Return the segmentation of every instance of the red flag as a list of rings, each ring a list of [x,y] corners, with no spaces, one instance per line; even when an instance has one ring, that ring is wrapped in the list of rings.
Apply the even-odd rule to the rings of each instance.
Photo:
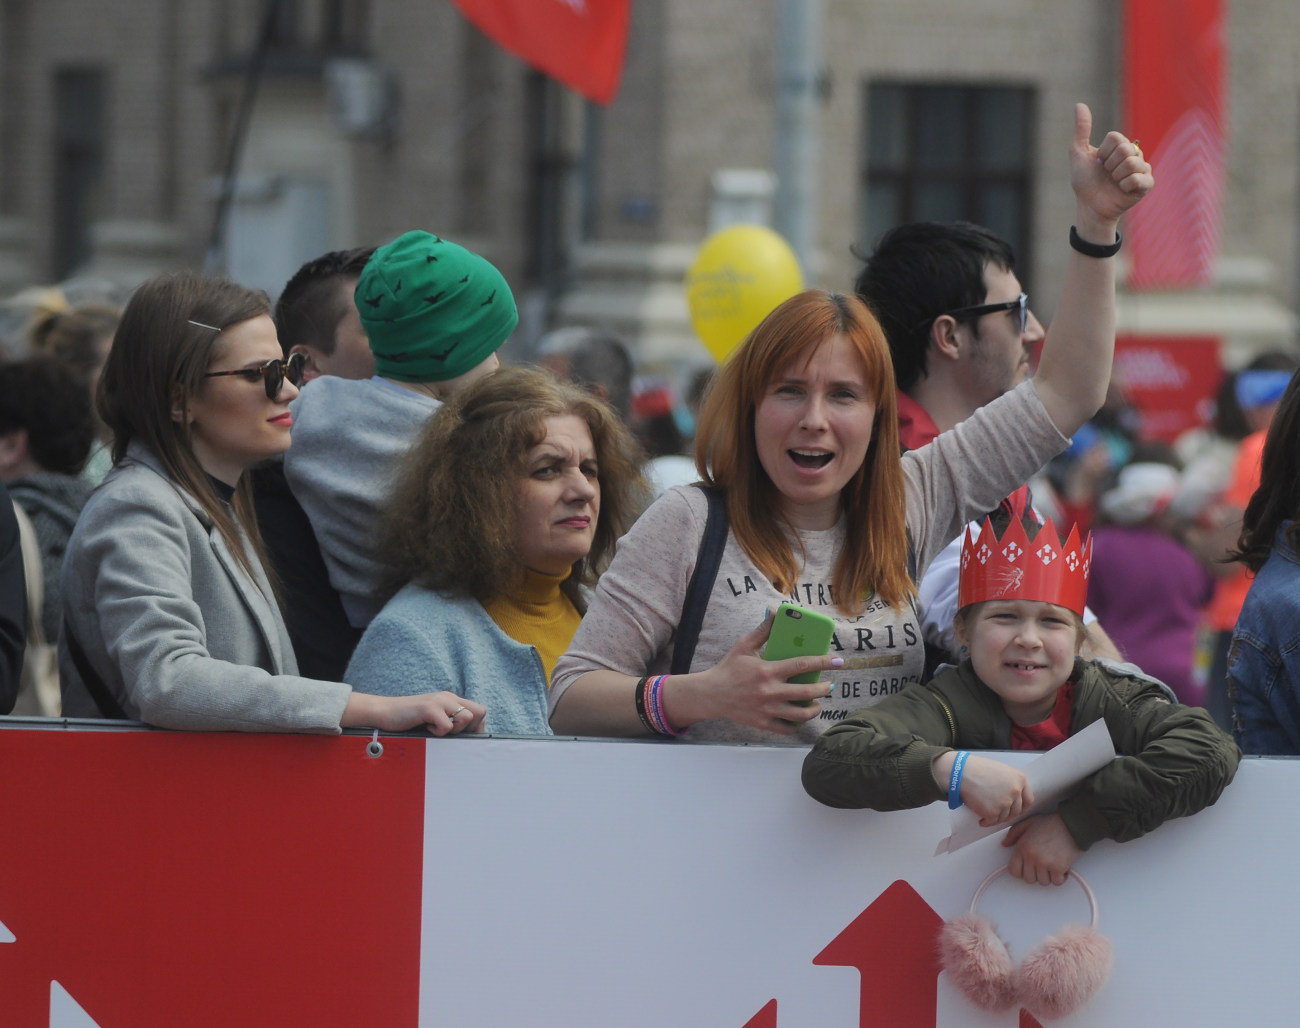
[[[625,55],[631,0],[452,0],[469,21],[506,50],[592,100],[608,105],[617,92]]]
[[[1125,73],[1129,137],[1139,139],[1159,186],[1127,217],[1126,247],[1132,257],[1128,285],[1133,289],[1200,286],[1209,282],[1218,247],[1224,174],[1223,104],[1226,56],[1223,0],[1127,0]]]

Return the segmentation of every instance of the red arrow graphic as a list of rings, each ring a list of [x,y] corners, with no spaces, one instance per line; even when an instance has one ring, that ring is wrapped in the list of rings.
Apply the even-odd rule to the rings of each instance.
[[[861,976],[859,1028],[934,1028],[937,999],[937,977],[941,970],[934,938],[943,920],[907,882],[900,880],[893,883],[813,959],[814,965],[857,967]]]
[[[777,1001],[774,997],[746,1023],[742,1028],[777,1028]]]

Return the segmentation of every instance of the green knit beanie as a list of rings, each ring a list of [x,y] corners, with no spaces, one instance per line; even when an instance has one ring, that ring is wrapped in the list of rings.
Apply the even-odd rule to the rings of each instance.
[[[424,231],[410,231],[376,250],[364,267],[354,294],[379,376],[407,382],[446,381],[471,370],[497,350],[516,327],[519,318],[510,288],[498,270],[483,257]]]

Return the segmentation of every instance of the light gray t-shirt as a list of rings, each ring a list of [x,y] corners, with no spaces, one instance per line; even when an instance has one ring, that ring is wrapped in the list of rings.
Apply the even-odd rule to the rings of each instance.
[[[877,599],[852,618],[836,607],[831,586],[835,563],[848,527],[842,518],[831,530],[798,533],[807,556],[790,595],[779,593],[729,533],[690,669],[697,672],[715,665],[741,637],[786,599],[832,616],[836,622],[832,653],[846,658],[846,667],[829,673],[835,693],[822,702],[822,716],[799,728],[795,741],[807,742],[849,713],[920,679],[924,663],[923,639],[914,606],[897,611]],[[669,490],[648,509],[622,540],[567,653],[559,661],[552,676],[551,709],[571,683],[587,671],[610,669],[636,676],[669,671],[675,631],[707,518],[707,499],[696,487],[679,487]],[[908,524],[919,575],[969,518],[990,508],[1068,443],[1049,418],[1031,383],[1024,383],[925,447],[903,454]],[[684,737],[696,741],[791,742],[789,738],[718,719],[693,725]]]

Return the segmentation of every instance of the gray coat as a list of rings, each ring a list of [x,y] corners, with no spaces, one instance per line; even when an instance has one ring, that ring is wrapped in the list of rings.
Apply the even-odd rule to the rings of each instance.
[[[86,504],[69,544],[61,582],[66,623],[58,645],[63,711],[66,717],[101,716],[71,657],[66,636],[71,630],[88,662],[130,717],[161,727],[200,730],[336,732],[351,692],[349,686],[300,678],[290,641],[264,572],[254,557],[255,578],[249,577],[199,504],[170,480],[158,459],[145,447],[135,444]]]

